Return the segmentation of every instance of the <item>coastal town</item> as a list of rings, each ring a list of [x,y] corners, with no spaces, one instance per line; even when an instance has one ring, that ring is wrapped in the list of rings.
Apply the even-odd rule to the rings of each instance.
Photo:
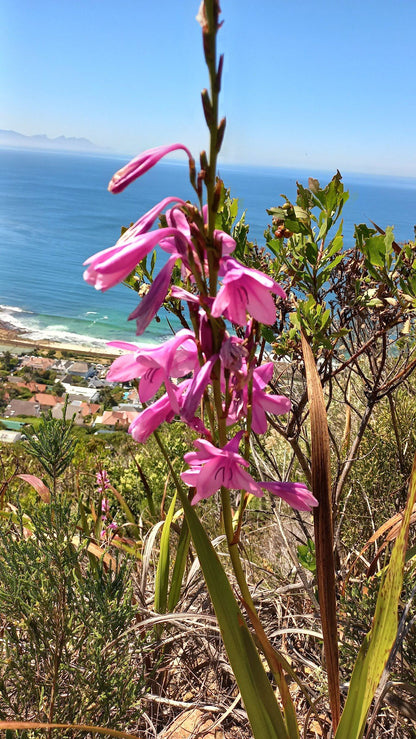
[[[43,413],[50,413],[52,417],[72,419],[77,426],[83,426],[96,433],[106,433],[114,431],[126,431],[140,410],[140,405],[137,390],[127,385],[121,386],[105,379],[112,359],[105,357],[91,357],[80,352],[80,356],[71,356],[72,352],[50,349],[30,353],[14,354],[7,348],[0,353],[0,443],[15,443],[23,438],[25,425],[30,424],[36,425],[36,421]]]

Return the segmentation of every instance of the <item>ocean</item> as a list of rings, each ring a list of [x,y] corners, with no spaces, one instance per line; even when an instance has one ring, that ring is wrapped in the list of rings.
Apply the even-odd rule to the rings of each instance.
[[[96,252],[113,245],[119,236],[121,226],[128,226],[164,197],[171,195],[194,200],[185,163],[163,161],[119,195],[113,195],[107,192],[107,184],[114,172],[126,162],[126,157],[96,156],[28,150],[0,149],[0,320],[13,328],[27,331],[27,338],[39,341],[43,339],[99,347],[112,340],[135,341],[135,322],[128,322],[127,317],[137,304],[136,293],[120,285],[102,294],[84,282],[82,277],[84,260]],[[416,178],[387,177],[349,174],[343,176],[344,187],[350,191],[350,198],[343,210],[345,245],[349,245],[355,223],[374,221],[382,227],[394,226],[396,241],[413,240],[416,221]],[[280,204],[282,193],[295,200],[297,180],[306,185],[309,175],[318,178],[324,185],[335,173],[274,168],[233,166],[220,166],[220,174],[233,197],[239,197],[240,212],[246,210],[246,220],[250,225],[249,239],[262,244],[264,231],[270,220],[265,209]],[[141,344],[158,344],[170,335],[170,328],[162,311],[159,322],[154,321],[140,340]]]

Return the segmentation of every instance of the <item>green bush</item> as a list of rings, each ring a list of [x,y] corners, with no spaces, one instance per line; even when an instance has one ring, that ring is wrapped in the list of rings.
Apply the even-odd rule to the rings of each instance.
[[[3,637],[0,644],[0,719],[87,723],[122,728],[138,726],[140,698],[145,690],[144,675],[143,640],[133,628],[136,616],[129,565],[125,561],[118,564],[116,573],[86,552],[86,541],[80,540],[76,525],[77,514],[68,501],[58,499],[50,504],[38,504],[30,512],[32,534],[29,535],[20,510],[17,520],[3,523],[0,541],[0,608]]]

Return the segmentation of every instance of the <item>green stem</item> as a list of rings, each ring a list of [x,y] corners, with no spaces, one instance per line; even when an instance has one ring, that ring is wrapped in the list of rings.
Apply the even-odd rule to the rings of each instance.
[[[168,466],[174,482],[175,486],[179,493],[183,491],[182,485],[180,480],[172,464],[171,459],[161,439],[158,431],[154,429],[153,435],[157,443]]]

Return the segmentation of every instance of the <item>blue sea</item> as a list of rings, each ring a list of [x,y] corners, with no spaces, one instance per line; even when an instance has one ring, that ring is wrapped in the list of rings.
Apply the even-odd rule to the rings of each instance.
[[[165,196],[171,195],[194,200],[185,163],[162,162],[119,195],[108,194],[107,185],[114,172],[125,163],[126,157],[107,157],[27,150],[1,149],[0,155],[0,321],[27,332],[27,337],[36,341],[48,339],[61,343],[74,343],[96,347],[116,339],[135,341],[134,324],[126,319],[137,304],[136,293],[119,285],[103,294],[82,281],[83,262],[91,255],[114,244],[119,236],[121,226],[128,226]],[[413,239],[416,220],[416,178],[403,178],[345,174],[343,181],[351,196],[344,209],[344,232],[346,245],[352,236],[354,223],[374,221],[382,227],[394,226],[397,241]],[[220,173],[232,195],[239,199],[240,211],[246,210],[246,220],[250,225],[249,239],[262,245],[264,230],[270,220],[265,209],[280,204],[282,193],[295,201],[297,180],[306,185],[309,175],[318,178],[323,185],[335,173],[271,168],[220,166]],[[161,313],[159,322],[154,321],[140,340],[141,344],[158,344],[171,334],[166,316]]]

